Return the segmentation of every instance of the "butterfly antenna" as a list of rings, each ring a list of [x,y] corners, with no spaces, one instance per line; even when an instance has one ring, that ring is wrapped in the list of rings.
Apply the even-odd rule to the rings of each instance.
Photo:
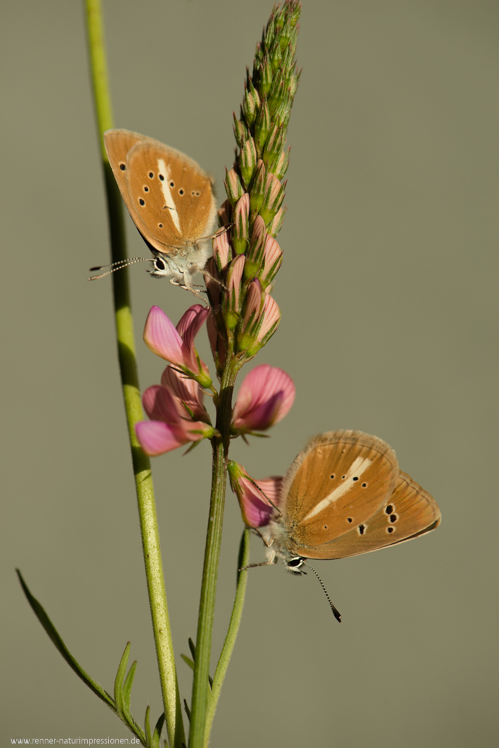
[[[249,476],[250,475],[245,474],[245,476],[252,484],[263,496],[268,503],[282,516],[282,512],[276,504],[270,499],[256,482],[256,481]],[[260,533],[258,533],[261,537]],[[254,529],[256,528],[251,528]]]
[[[92,272],[100,270],[104,268],[112,268],[103,273],[89,277],[88,280],[95,280],[100,279],[112,273],[136,263],[141,262],[154,262],[155,259],[149,258],[135,257],[137,258],[132,258],[115,262],[107,265],[91,267],[90,270]]]
[[[324,592],[330,605],[333,614],[338,622],[341,622],[341,615],[332,602],[326,589],[320,577],[316,571],[311,565],[304,561],[303,563],[309,568],[313,571],[319,581]]]

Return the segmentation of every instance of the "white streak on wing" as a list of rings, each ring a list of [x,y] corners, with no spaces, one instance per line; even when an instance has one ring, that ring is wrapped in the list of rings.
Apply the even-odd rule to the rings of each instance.
[[[165,178],[161,183],[163,193],[165,200],[165,204],[175,226],[180,234],[181,234],[179,215],[172,195],[170,189],[170,171],[167,167],[163,159],[158,159],[158,168],[160,172]]]
[[[342,496],[357,483],[350,479],[354,477],[360,477],[371,464],[371,460],[359,456],[354,461],[346,473],[346,477],[338,487],[334,489],[331,493],[316,505],[302,521],[305,522],[327,508],[330,504],[338,499]]]

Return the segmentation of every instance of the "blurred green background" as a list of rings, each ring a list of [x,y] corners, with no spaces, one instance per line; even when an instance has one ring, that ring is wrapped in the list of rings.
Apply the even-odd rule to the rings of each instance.
[[[266,362],[286,369],[297,384],[296,404],[267,440],[237,441],[232,453],[256,478],[284,472],[311,434],[346,427],[376,434],[394,446],[401,466],[437,498],[444,516],[440,529],[417,542],[336,563],[323,561],[316,565],[344,621],[337,625],[315,578],[295,579],[280,566],[255,570],[249,577],[245,614],[214,725],[212,744],[218,748],[279,746],[427,748],[497,745],[497,636],[498,418],[497,272],[499,4],[486,0],[304,0],[297,60],[303,71],[289,130],[288,213],[279,240],[286,256],[274,293],[283,313],[279,332],[250,366]],[[108,261],[108,242],[103,187],[90,93],[82,3],[59,0],[5,4],[1,31],[3,260],[1,276],[3,405],[2,636],[2,738],[127,738],[127,730],[70,671],[32,614],[13,572],[18,565],[80,663],[109,691],[126,641],[139,663],[131,706],[141,723],[147,703],[156,719],[161,707],[129,455],[117,369],[109,279],[87,284],[88,267]],[[147,134],[189,154],[215,176],[222,201],[224,167],[233,164],[232,111],[240,109],[245,71],[272,7],[270,0],[104,0],[115,125]],[[210,478],[210,453],[207,443],[185,458],[180,451],[155,459],[153,465],[174,641],[178,652],[187,652],[187,638],[195,634]],[[159,381],[162,365],[141,343],[142,328],[150,305],[159,304],[175,322],[194,298],[135,267],[130,271],[142,388]],[[241,520],[234,496],[228,495],[213,652],[220,649],[232,603]],[[128,218],[131,256],[148,253]],[[190,700],[191,672],[179,661],[181,693]],[[264,559],[262,541],[252,539],[252,561]],[[205,333],[199,336],[200,354],[210,360]]]

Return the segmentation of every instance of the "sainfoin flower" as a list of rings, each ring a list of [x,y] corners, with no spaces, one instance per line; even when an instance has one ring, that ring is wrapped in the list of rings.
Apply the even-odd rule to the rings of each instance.
[[[232,489],[237,496],[240,506],[243,520],[247,526],[257,528],[266,526],[275,511],[275,507],[279,507],[283,477],[279,476],[257,481],[250,478],[243,466],[230,460],[228,466],[229,477]]]
[[[207,366],[200,359],[194,347],[194,338],[209,314],[209,309],[199,304],[190,307],[184,314],[176,327],[172,323],[164,312],[157,306],[152,307],[147,318],[144,333],[144,341],[151,351],[183,371],[188,376],[193,378],[204,387],[209,387],[212,382]]]
[[[140,444],[146,455],[155,456],[170,451],[189,443],[212,437],[214,433],[208,415],[203,405],[203,394],[197,382],[182,375],[171,367],[166,367],[160,384],[149,387],[144,393],[142,398],[145,411],[151,420],[139,422],[136,426],[136,433]]]
[[[261,365],[254,368],[244,379],[238,394],[232,416],[231,429],[232,434],[265,430],[281,420],[289,411],[294,401],[295,395],[295,386],[290,376],[280,368],[265,365]]]

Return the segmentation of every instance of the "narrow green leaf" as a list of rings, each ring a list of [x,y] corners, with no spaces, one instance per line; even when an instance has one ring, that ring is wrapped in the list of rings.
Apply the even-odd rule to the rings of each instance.
[[[133,682],[137,666],[137,661],[134,661],[131,666],[125,679],[123,686],[123,695],[125,704],[128,711],[130,711],[131,692],[132,690]]]
[[[191,651],[192,656],[194,663],[196,660],[196,646],[191,638],[189,636],[188,642],[190,651]]]
[[[189,720],[189,723],[191,720],[191,711],[188,705],[186,700],[184,698],[184,705],[185,711]]]
[[[195,665],[194,661],[187,657],[186,655],[182,654],[180,656],[189,667],[194,671]]]
[[[122,656],[115,679],[114,688],[114,698],[119,715],[122,717],[126,709],[123,691],[123,686],[131,645],[128,641]]]
[[[155,728],[153,736],[153,740],[152,744],[153,748],[159,748],[160,742],[160,738],[162,729],[165,722],[165,716],[164,711],[158,719]],[[166,740],[165,743],[166,746]]]
[[[116,713],[116,706],[111,695],[104,690],[97,682],[92,679],[71,654],[42,606],[32,595],[21,574],[20,570],[16,569],[21,586],[34,613],[57,649],[67,663],[83,682],[103,701]]]
[[[152,739],[150,725],[150,706],[147,706],[145,714],[144,722],[145,734],[145,743],[147,747],[152,746]]]

